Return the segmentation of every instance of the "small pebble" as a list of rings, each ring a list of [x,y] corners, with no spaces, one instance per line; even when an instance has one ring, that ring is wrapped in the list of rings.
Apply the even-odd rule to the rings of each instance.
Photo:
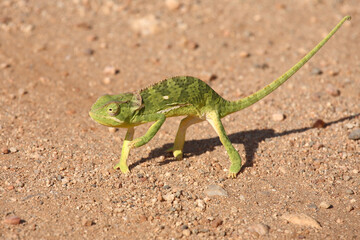
[[[76,26],[76,27],[81,28],[85,30],[91,30],[92,28],[93,27],[89,24],[85,22],[81,22],[83,23],[78,23]]]
[[[312,93],[311,96],[310,96],[313,101],[319,101],[320,98],[321,100],[322,94],[321,92],[314,92],[316,93]]]
[[[189,228],[187,224],[186,226],[185,224],[180,227],[183,229],[188,229]],[[181,225],[181,224],[182,223],[178,224]]]
[[[200,45],[196,42],[185,37],[181,38],[180,38],[178,42],[179,42],[179,45],[188,49],[193,50],[197,49],[199,46]]]
[[[184,229],[182,232],[183,235],[187,237],[189,237],[191,235],[191,231],[188,229]]]
[[[88,42],[92,42],[98,40],[98,36],[96,35],[90,35],[86,38]]]
[[[171,188],[172,187],[168,185],[164,185],[163,188],[164,189],[166,190]]]
[[[185,46],[189,49],[194,50],[198,48],[199,46],[199,44],[197,42],[189,40],[189,41],[186,42]]]
[[[267,235],[269,232],[270,227],[269,226],[262,223],[256,223],[258,224],[254,224],[248,227],[248,230],[252,232],[255,232],[262,236],[265,235]]]
[[[239,211],[237,207],[234,206],[230,208],[232,209],[230,210],[231,214],[235,214],[234,215],[238,213]]]
[[[320,208],[327,209],[332,208],[332,205],[328,203],[323,201],[323,203],[322,201],[319,205]]]
[[[320,224],[316,220],[311,217],[307,215],[302,213],[298,214],[294,214],[286,213],[282,215],[282,218],[291,223],[303,226],[307,226],[315,228],[320,229],[322,228]]]
[[[108,130],[110,133],[115,133],[118,129],[113,127],[109,127]]]
[[[340,90],[335,87],[334,85],[330,84],[328,84],[325,89],[326,92],[332,96],[334,96],[335,97],[340,95]]]
[[[104,74],[115,75],[119,73],[121,71],[117,69],[113,66],[106,66],[103,71]]]
[[[211,227],[216,228],[221,225],[223,224],[223,220],[222,220],[218,218],[214,219],[211,223]]]
[[[27,90],[26,90],[23,88],[19,88],[18,91],[18,95],[22,96],[23,95],[27,94],[28,93]]]
[[[104,49],[108,48],[108,44],[106,42],[102,42],[99,44],[100,48]]]
[[[287,8],[286,4],[282,3],[277,3],[276,6],[277,8],[283,10]]]
[[[349,139],[354,140],[359,140],[360,138],[360,129],[356,129],[352,131],[351,131],[349,135],[348,136]]]
[[[11,225],[17,225],[21,223],[21,219],[19,217],[15,216],[7,216],[6,218],[5,216],[4,223]]]
[[[31,33],[35,28],[35,26],[31,24],[24,24],[20,26],[20,30],[25,33]]]
[[[11,64],[7,63],[1,63],[0,65],[0,69],[3,69],[11,67]]]
[[[16,153],[18,150],[14,147],[10,147],[10,149],[9,149],[11,153]]]
[[[163,199],[164,199],[168,202],[173,202],[175,198],[175,194],[169,193],[165,195],[164,194]]]
[[[89,220],[85,218],[83,219],[82,220],[82,225],[85,226],[91,226],[95,224],[93,220]]]
[[[253,20],[257,22],[261,21],[262,20],[262,16],[258,14],[257,14],[253,16]]]
[[[346,209],[349,213],[350,212],[355,209],[354,208],[353,206],[347,206]]]
[[[2,16],[1,18],[0,16],[0,23],[5,24],[6,24],[10,23],[12,19],[10,17],[6,16]],[[9,2],[7,3],[2,4],[6,7],[10,5],[11,3]]]
[[[7,147],[3,147],[1,150],[2,153],[5,154],[9,154],[10,152],[10,151]]]
[[[328,73],[329,76],[336,76],[341,72],[338,70],[329,70]]]
[[[286,168],[282,166],[280,166],[279,169],[280,172],[284,174],[288,173],[287,172]]]
[[[221,187],[217,185],[213,184],[211,186],[210,184],[204,192],[206,195],[210,197],[211,196],[228,196],[228,193]]]
[[[320,69],[318,68],[313,68],[311,71],[312,74],[315,75],[320,75],[324,72]]]
[[[159,32],[161,24],[159,20],[155,17],[157,16],[151,14],[151,15],[146,16],[135,20],[132,20],[130,23],[132,30],[138,34],[142,35],[143,36],[154,34],[158,32]]]
[[[37,53],[43,51],[47,50],[47,45],[43,43],[40,43],[36,44],[33,48],[33,52]]]
[[[216,74],[208,72],[202,72],[199,77],[202,80],[206,82],[211,82],[217,79],[219,77]]]
[[[161,193],[159,191],[159,194],[157,196],[157,200],[160,202],[164,201],[164,199]]]
[[[346,181],[348,181],[352,179],[352,177],[351,176],[347,176],[347,175],[342,178]]]
[[[316,205],[312,203],[313,204],[310,204],[306,207],[316,210],[318,209]]]
[[[245,51],[241,51],[239,54],[240,57],[243,58],[247,58],[251,56],[251,54],[250,53]]]
[[[85,50],[84,48],[84,54],[87,55],[92,55],[96,52],[94,50],[90,48],[86,48]]]
[[[140,223],[145,222],[148,220],[147,216],[143,215],[140,215],[139,218],[139,222],[142,222]]]
[[[198,210],[205,210],[206,206],[205,202],[203,200],[199,199],[198,198],[195,202],[197,207],[200,209]]]
[[[346,194],[351,195],[355,194],[353,193],[355,192],[351,189],[347,189],[346,192]]]
[[[269,65],[267,63],[263,63],[261,64],[258,63],[254,64],[255,69],[256,68],[265,69],[269,68]]]
[[[279,112],[280,113],[275,113],[272,115],[272,119],[275,121],[283,121],[285,119],[285,115],[283,113]]]
[[[180,6],[180,2],[177,0],[166,0],[165,3],[166,7],[170,10],[177,10]]]
[[[109,85],[111,82],[112,81],[110,77],[106,77],[103,79],[103,83],[106,85]]]
[[[349,123],[345,124],[345,126],[347,129],[351,129],[355,127],[356,126],[352,123]]]
[[[319,119],[318,119],[312,124],[312,128],[325,128],[326,124],[323,120]]]

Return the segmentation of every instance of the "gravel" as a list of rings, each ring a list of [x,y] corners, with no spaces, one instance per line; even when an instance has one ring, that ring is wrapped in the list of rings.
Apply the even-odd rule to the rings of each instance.
[[[349,139],[354,140],[359,140],[360,138],[360,129],[356,129],[352,131],[351,131],[349,135],[348,136]]]
[[[221,187],[217,185],[213,184],[208,186],[207,187],[204,191],[204,193],[208,196],[228,196],[228,193]]]
[[[6,216],[4,220],[5,225],[6,224],[13,225],[17,225],[21,223],[21,218],[17,216]]]
[[[227,153],[216,133],[206,121],[188,127],[184,149],[184,160],[178,160],[165,151],[172,146],[181,117],[168,118],[154,138],[144,146],[132,149],[127,162],[131,171],[127,176],[112,168],[119,160],[126,129],[110,130],[92,121],[88,115],[89,109],[100,95],[136,91],[163,79],[178,75],[190,75],[202,78],[225,99],[234,100],[250,95],[278,77],[302,56],[339,18],[333,8],[346,12],[360,7],[356,1],[322,1],[321,6],[313,1],[293,1],[291,5],[283,0],[275,4],[268,0],[255,5],[248,1],[173,1],[174,7],[165,1],[85,1],[12,1],[1,1],[0,32],[1,39],[0,48],[0,126],[0,210],[3,214],[0,225],[0,239],[88,239],[92,238],[161,239],[324,239],[353,239],[359,236],[359,142],[348,138],[348,134],[358,128],[359,96],[359,79],[354,70],[360,65],[357,42],[354,33],[356,20],[346,23],[315,57],[275,92],[247,109],[223,118],[224,129],[243,160],[243,167],[235,180],[227,178],[230,163]],[[284,212],[305,214],[323,226],[321,230],[310,225],[300,225],[280,219]],[[153,123],[136,126],[135,138],[143,136]],[[5,217],[15,215],[22,219],[18,225],[5,224]],[[325,90],[328,83],[342,93],[335,98]],[[279,111],[287,117],[277,123],[271,116]],[[208,196],[205,191],[211,185],[217,185],[215,196]],[[319,128],[309,127],[317,118],[327,122]],[[326,73],[320,76],[309,73],[315,65]],[[331,204],[334,208],[321,208],[321,201]],[[27,26],[35,26],[29,32],[22,32]],[[315,205],[319,208],[308,208],[309,204]],[[299,24],[301,19],[309,24]],[[10,147],[18,150],[12,154]]]

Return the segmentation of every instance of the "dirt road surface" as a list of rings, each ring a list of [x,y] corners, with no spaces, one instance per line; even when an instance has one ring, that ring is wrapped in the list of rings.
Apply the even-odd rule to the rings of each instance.
[[[360,141],[355,139],[360,127],[359,115],[360,111],[360,2],[355,0],[254,1],[246,0],[201,1],[179,0],[154,1],[76,0],[49,1],[1,0],[0,8],[0,239],[282,239],[360,239]],[[128,162],[132,174],[126,176],[111,168],[118,162],[125,130],[109,129],[94,122],[87,115],[96,98],[106,93],[131,92],[171,76],[188,75],[199,77],[225,98],[234,100],[251,94],[284,73],[313,47],[346,15],[353,16],[311,61],[275,92],[257,104],[222,119],[229,137],[246,164],[236,179],[227,179],[228,156],[210,125],[205,122],[193,126],[188,130],[184,161],[177,161],[165,152],[174,139],[180,118],[169,118],[149,144],[132,151]],[[136,137],[144,134],[150,124],[137,127]]]

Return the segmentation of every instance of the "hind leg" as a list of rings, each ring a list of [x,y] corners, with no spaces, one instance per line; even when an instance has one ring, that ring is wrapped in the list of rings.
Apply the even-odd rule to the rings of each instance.
[[[196,117],[191,116],[187,116],[187,117],[181,120],[175,139],[173,147],[168,150],[169,151],[173,152],[174,157],[179,160],[181,160],[183,156],[183,149],[185,141],[185,137],[187,128],[192,125],[203,121],[203,120]]]
[[[214,111],[215,112],[208,113],[207,116],[207,120],[212,126],[215,130],[219,136],[220,140],[224,146],[229,156],[231,163],[229,170],[229,173],[228,177],[232,178],[236,178],[237,173],[240,171],[241,167],[241,158],[239,154],[235,148],[234,148],[227,135],[221,121],[220,117],[218,113]]]

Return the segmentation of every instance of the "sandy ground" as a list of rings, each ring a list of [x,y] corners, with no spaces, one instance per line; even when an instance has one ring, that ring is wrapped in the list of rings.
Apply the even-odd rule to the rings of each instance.
[[[349,134],[359,128],[360,76],[360,3],[356,0],[252,1],[248,0],[152,1],[72,0],[66,1],[28,0],[0,0],[0,239],[7,239],[290,239],[360,239],[360,141],[349,139]],[[190,75],[202,78],[225,99],[236,99],[249,95],[285,72],[326,35],[346,15],[352,15],[352,21],[345,24],[318,54],[291,79],[263,101],[223,119],[228,135],[246,164],[236,179],[227,179],[228,157],[211,126],[205,122],[192,126],[188,132],[184,160],[178,161],[165,152],[174,139],[180,118],[168,119],[154,139],[148,144],[131,152],[128,162],[132,173],[127,177],[111,168],[118,162],[125,130],[109,129],[94,122],[87,115],[96,98],[104,94],[134,91],[171,76]],[[137,127],[136,136],[144,134],[150,124]],[[318,128],[311,128],[318,119]]]

